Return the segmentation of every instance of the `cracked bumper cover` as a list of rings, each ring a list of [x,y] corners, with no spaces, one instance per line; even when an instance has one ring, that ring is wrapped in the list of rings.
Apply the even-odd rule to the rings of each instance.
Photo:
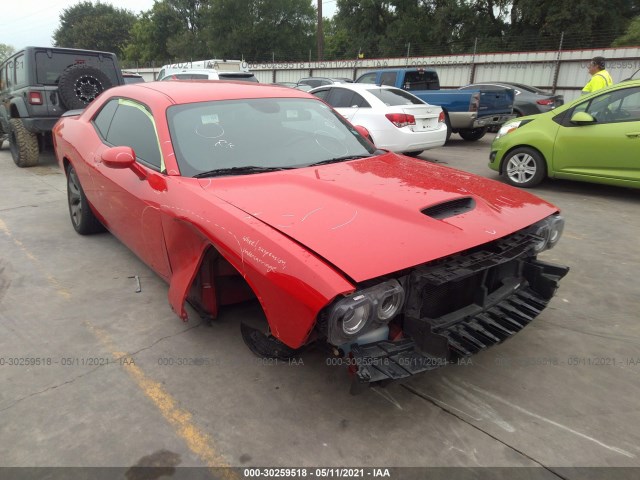
[[[404,320],[404,339],[397,341],[382,341],[364,345],[352,345],[353,364],[357,366],[353,385],[373,383],[404,379],[418,373],[437,368],[470,356],[507,339],[520,331],[542,312],[558,289],[558,282],[568,273],[569,268],[531,259],[517,261],[517,268],[521,276],[505,281],[503,286],[490,294],[479,295],[473,303],[458,310],[433,318],[416,315],[419,309],[409,308]]]

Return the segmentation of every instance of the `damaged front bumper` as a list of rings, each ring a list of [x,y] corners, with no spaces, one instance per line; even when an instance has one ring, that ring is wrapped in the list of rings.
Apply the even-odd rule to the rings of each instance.
[[[363,345],[351,344],[352,365],[355,371],[353,391],[364,385],[405,379],[415,374],[453,363],[503,341],[520,331],[544,310],[557,290],[559,281],[568,273],[569,268],[540,261],[529,253],[529,241],[523,236],[517,236],[498,245],[499,251],[482,251],[454,258],[442,264],[417,269],[406,277],[408,292],[402,328],[404,338],[396,341],[381,341]]]

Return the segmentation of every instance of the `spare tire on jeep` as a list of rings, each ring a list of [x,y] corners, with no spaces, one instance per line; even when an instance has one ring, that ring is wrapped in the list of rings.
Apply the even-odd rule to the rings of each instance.
[[[97,68],[86,64],[76,64],[67,68],[61,75],[58,84],[58,93],[64,107],[69,110],[76,109],[82,109],[97,97],[101,93],[105,90],[113,86],[111,81],[106,74]]]

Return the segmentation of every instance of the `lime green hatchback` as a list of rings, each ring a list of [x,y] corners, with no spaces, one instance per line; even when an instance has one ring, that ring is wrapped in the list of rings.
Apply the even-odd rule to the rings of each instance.
[[[640,188],[640,80],[624,82],[579,98],[554,110],[540,114],[518,118],[503,125],[492,143],[489,166],[503,175],[509,184],[520,187],[533,187],[547,177],[575,180],[629,187]]]

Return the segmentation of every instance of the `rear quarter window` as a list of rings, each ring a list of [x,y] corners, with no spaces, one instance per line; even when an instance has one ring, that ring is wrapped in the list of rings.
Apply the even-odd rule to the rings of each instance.
[[[14,66],[15,72],[15,85],[21,85],[26,83],[26,73],[25,56],[21,55],[16,57]]]

